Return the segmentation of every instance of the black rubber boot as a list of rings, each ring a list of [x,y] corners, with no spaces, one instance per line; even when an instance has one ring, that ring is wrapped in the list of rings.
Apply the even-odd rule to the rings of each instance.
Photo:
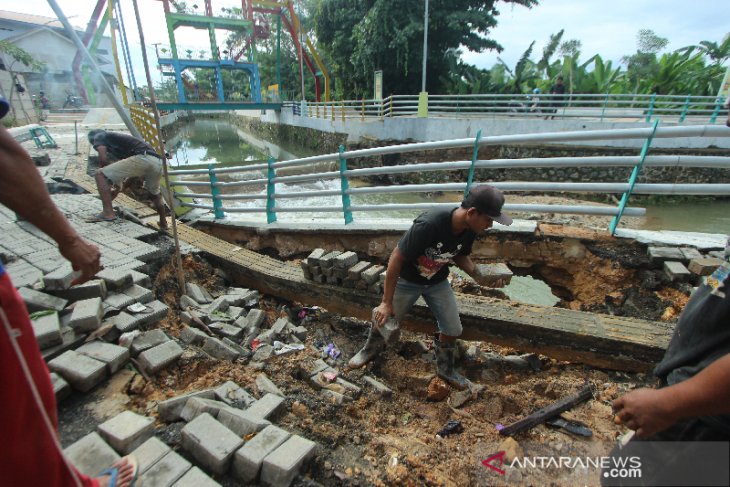
[[[437,375],[453,387],[460,390],[466,390],[469,386],[469,381],[455,370],[455,365],[456,344],[453,342],[443,342],[439,340],[434,340],[437,369]]]
[[[352,357],[348,363],[349,368],[354,369],[361,368],[369,362],[385,349],[385,341],[382,335],[371,325],[366,343],[360,351],[356,355]]]

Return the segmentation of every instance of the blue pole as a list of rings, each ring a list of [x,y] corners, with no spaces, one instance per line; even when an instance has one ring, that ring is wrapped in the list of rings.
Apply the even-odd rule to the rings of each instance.
[[[619,210],[617,215],[613,218],[609,228],[612,235],[614,235],[616,229],[636,183],[639,174],[642,168],[657,129],[660,120],[655,120],[653,126],[653,130],[643,145],[640,155],[640,160],[633,170],[629,180],[629,187],[623,195],[619,205]]]
[[[350,211],[351,203],[350,195],[346,192],[349,188],[349,183],[345,173],[347,169],[347,161],[342,155],[345,150],[344,145],[339,145],[339,155],[340,168],[339,168],[341,184],[341,193],[343,212],[345,224],[349,224],[353,222],[352,212]]]
[[[691,94],[688,94],[681,114],[678,121],[680,123],[682,123],[685,119],[688,111],[691,98]]]
[[[653,114],[654,108],[655,103],[657,95],[656,93],[653,93],[651,98],[650,100],[650,104],[648,109],[646,118],[646,122],[650,122]]]
[[[723,96],[719,96],[716,101],[714,111],[710,119],[710,124],[714,124],[716,121],[718,115],[722,106],[723,106],[724,98]]]
[[[603,121],[609,97],[609,93],[606,93],[604,100],[604,101],[601,114],[600,121]]]
[[[272,180],[276,177],[275,170],[272,165],[275,161],[274,157],[269,157],[267,162],[268,166],[267,179],[267,202],[266,207],[267,223],[273,223],[277,221],[277,217],[274,210],[275,204],[275,184]]]
[[[216,165],[212,164],[209,164],[208,167],[209,178],[210,182],[212,199],[213,200],[214,214],[216,219],[221,219],[225,217],[225,214],[222,207],[222,202],[219,197],[221,193],[220,192],[220,188],[216,185],[217,181],[217,177],[214,171]]]
[[[474,146],[471,164],[468,175],[467,179],[467,183],[464,192],[464,197],[466,197],[472,184],[475,171],[475,164],[477,160],[478,155],[479,141],[481,137],[481,129],[479,129],[475,138]]]

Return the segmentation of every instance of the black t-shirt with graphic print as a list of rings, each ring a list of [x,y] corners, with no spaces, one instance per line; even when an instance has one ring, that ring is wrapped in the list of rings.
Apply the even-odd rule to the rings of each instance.
[[[415,219],[413,225],[404,235],[399,242],[398,246],[405,259],[400,277],[417,284],[424,285],[432,285],[440,282],[447,278],[449,271],[448,264],[455,255],[467,255],[471,253],[476,234],[468,229],[458,235],[454,235],[452,229],[452,215],[455,210],[439,209],[426,212]]]

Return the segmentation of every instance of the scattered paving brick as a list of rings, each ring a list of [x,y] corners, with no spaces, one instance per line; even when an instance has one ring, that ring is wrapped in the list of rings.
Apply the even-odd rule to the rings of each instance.
[[[692,274],[681,262],[673,261],[665,261],[663,265],[664,272],[671,281],[685,281],[689,279]]]
[[[63,290],[69,288],[74,278],[74,272],[69,262],[65,262],[65,263],[52,272],[45,275],[42,279],[45,289],[50,290]]]
[[[260,431],[271,424],[271,422],[249,412],[231,408],[229,409],[219,409],[217,418],[220,422],[240,437],[244,437],[252,433],[256,433]]]
[[[183,349],[174,341],[170,340],[144,352],[139,355],[138,360],[141,367],[149,374],[155,374],[178,360],[183,355]]]
[[[233,463],[233,471],[235,476],[245,484],[255,483],[258,480],[260,471],[265,457],[288,439],[292,434],[274,425],[269,425],[252,439],[244,444],[245,445],[235,452]]]
[[[107,297],[107,290],[106,283],[100,279],[96,279],[61,290],[50,291],[53,295],[69,301],[76,301],[89,299],[97,297],[104,299]]]
[[[138,460],[138,476],[140,476],[167,454],[172,449],[156,437],[152,436],[130,453]]]
[[[215,397],[229,405],[236,407],[247,407],[257,400],[252,396],[243,388],[232,381],[228,381],[223,384],[214,390]]]
[[[198,461],[214,473],[220,475],[227,473],[232,461],[234,453],[243,445],[243,439],[217,421],[207,412],[197,417],[183,428],[181,434],[183,447]]]
[[[22,287],[17,290],[18,291],[25,304],[27,309],[31,313],[38,311],[52,310],[59,311],[63,310],[69,301],[30,288]]]
[[[174,451],[169,451],[166,455],[148,469],[145,473],[140,476],[134,487],[151,487],[172,485],[191,469],[192,464]]]
[[[61,355],[48,362],[49,369],[61,375],[73,388],[83,392],[88,391],[101,382],[106,376],[107,364],[83,355],[73,350],[68,350]]]
[[[64,453],[68,460],[82,473],[89,476],[96,476],[104,466],[109,466],[121,458],[101,437],[98,433],[92,432],[64,449]]]
[[[313,457],[316,451],[316,443],[295,434],[271,453],[265,457],[261,469],[261,480],[262,484],[270,486],[288,486],[299,473],[301,468],[305,465],[307,461]]]
[[[283,409],[285,401],[283,397],[270,393],[266,393],[264,396],[250,406],[246,411],[261,418],[270,420],[278,414]]]
[[[689,271],[700,276],[707,276],[712,274],[718,267],[725,262],[721,259],[709,257],[705,258],[695,259],[691,260],[688,267]]]
[[[59,375],[54,372],[51,372],[50,375],[54,391],[57,402],[59,402],[67,397],[71,394],[71,388],[69,384]]]
[[[69,324],[74,330],[81,331],[92,331],[98,329],[101,323],[104,313],[101,298],[97,297],[76,302],[71,317]]]
[[[180,415],[188,400],[195,397],[206,399],[213,399],[215,396],[213,389],[207,389],[205,390],[192,392],[182,395],[160,402],[157,406],[158,416],[161,421],[170,422],[177,421],[181,419]]]
[[[221,484],[216,482],[197,467],[193,467],[175,483],[173,487],[220,487]]]
[[[170,339],[162,329],[155,329],[143,333],[135,338],[134,339],[131,346],[131,352],[133,356],[137,355],[156,346],[160,345],[170,340]]]
[[[119,370],[128,362],[130,355],[129,350],[125,347],[109,343],[98,341],[92,341],[81,346],[76,351],[81,354],[99,361],[106,364],[109,375],[116,373]]]
[[[134,282],[132,271],[123,269],[105,268],[100,271],[97,275],[97,277],[103,280],[106,284],[108,290],[113,291],[121,291],[131,286]]]
[[[205,341],[202,350],[213,357],[223,360],[236,360],[240,355],[239,351],[224,343],[224,342],[213,337],[208,337]]]
[[[99,425],[98,432],[116,451],[126,455],[135,449],[140,446],[152,436],[154,432],[154,419],[137,414],[131,411],[123,411],[123,412]]]
[[[61,344],[63,341],[58,313],[54,311],[50,314],[38,317],[32,320],[32,326],[38,345],[41,350],[57,345]]]

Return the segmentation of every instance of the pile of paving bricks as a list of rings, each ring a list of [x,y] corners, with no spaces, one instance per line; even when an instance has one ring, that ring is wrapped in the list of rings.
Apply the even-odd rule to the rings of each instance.
[[[312,251],[308,257],[300,262],[305,278],[317,282],[365,291],[376,294],[382,294],[385,277],[385,266],[365,261],[359,261],[356,252],[327,251],[319,248]]]
[[[713,250],[704,255],[694,247],[649,246],[648,255],[651,262],[655,267],[661,267],[667,278],[673,282],[687,282],[693,285],[699,285],[704,277],[711,275],[724,261],[724,251]]]
[[[91,475],[98,474],[99,465],[108,465],[119,459],[120,455],[132,454],[139,462],[137,486],[207,487],[220,485],[204,472],[219,476],[232,475],[243,484],[259,483],[270,486],[288,486],[316,453],[317,445],[312,441],[287,431],[271,423],[283,412],[285,401],[284,394],[263,373],[255,380],[261,397],[257,399],[247,390],[230,381],[217,388],[193,392],[158,403],[158,418],[169,423],[182,421],[186,423],[181,431],[181,447],[203,470],[199,468],[154,436],[154,419],[126,411],[98,426],[97,431],[89,434],[65,449],[66,456],[84,473]]]

